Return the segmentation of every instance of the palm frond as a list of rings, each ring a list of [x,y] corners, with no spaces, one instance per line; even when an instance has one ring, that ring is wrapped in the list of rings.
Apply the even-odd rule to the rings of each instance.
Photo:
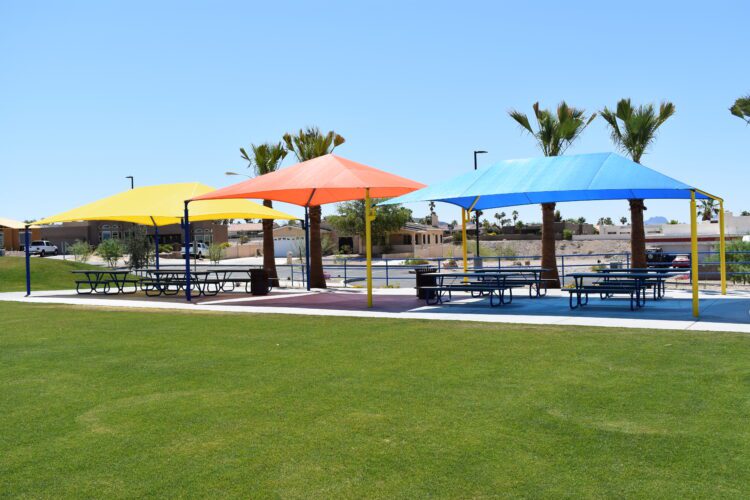
[[[516,121],[521,127],[534,136],[534,132],[532,128],[528,118],[525,114],[515,110],[510,110],[508,113],[510,117]]]
[[[605,107],[601,114],[608,125],[613,143],[622,151],[628,153],[635,162],[640,163],[641,157],[654,142],[659,128],[665,121],[675,113],[675,107],[673,103],[665,101],[660,104],[658,116],[652,104],[641,105],[634,108],[629,98],[623,98],[617,104],[616,113]]]
[[[731,114],[742,119],[747,123],[750,124],[750,95],[744,97],[738,98],[735,102],[729,109]]]

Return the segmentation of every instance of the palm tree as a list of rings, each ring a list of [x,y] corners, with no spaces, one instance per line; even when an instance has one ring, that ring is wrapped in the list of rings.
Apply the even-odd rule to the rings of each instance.
[[[738,98],[733,105],[729,109],[732,115],[736,116],[742,119],[747,123],[750,124],[750,95],[744,97]]]
[[[623,216],[623,217],[620,218],[620,221],[621,225],[626,225],[627,223],[627,218]]]
[[[249,167],[253,167],[257,176],[263,175],[276,171],[282,161],[286,157],[287,152],[282,143],[274,144],[270,143],[258,144],[260,145],[251,144],[250,149],[252,154],[248,154],[245,148],[240,147],[241,157],[249,163]],[[272,219],[262,219],[263,237],[263,265],[270,279],[278,285],[278,276],[275,263],[275,256],[273,234],[273,227],[274,223]],[[263,200],[263,205],[269,208],[273,207],[271,200]]]
[[[318,127],[309,127],[293,135],[288,133],[284,134],[283,139],[287,149],[296,155],[297,159],[301,162],[332,153],[334,149],[346,141],[343,137],[333,131],[323,134]],[[312,288],[326,288],[322,259],[322,245],[320,232],[321,216],[321,206],[309,206],[310,240],[310,270],[309,283]]]
[[[655,140],[657,131],[664,122],[675,113],[675,104],[666,101],[661,103],[658,114],[652,104],[633,107],[629,99],[622,99],[618,102],[615,112],[606,108],[600,113],[610,128],[612,141],[623,151],[630,155],[633,162],[640,163],[642,156]],[[643,213],[646,208],[642,199],[629,199],[631,218],[631,242],[632,268],[643,268],[647,267]]]
[[[515,110],[509,111],[509,115],[527,132],[535,138],[544,156],[558,156],[564,153],[596,116],[596,112],[587,118],[584,110],[570,107],[563,101],[558,106],[556,112],[540,109],[538,102],[533,105],[534,114],[537,121],[537,130],[533,129],[527,116]],[[550,270],[542,274],[543,278],[551,280],[550,288],[559,288],[560,284],[556,260],[554,223],[556,217],[555,208],[557,203],[543,203],[542,208],[542,267]]]
[[[706,199],[700,201],[700,205],[697,213],[701,217],[703,221],[711,221],[713,217],[719,214],[719,208],[715,199]]]

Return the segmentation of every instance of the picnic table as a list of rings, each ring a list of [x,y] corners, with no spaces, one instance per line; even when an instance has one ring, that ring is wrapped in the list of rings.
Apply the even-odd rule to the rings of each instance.
[[[131,277],[131,271],[128,269],[118,269],[114,268],[110,269],[103,268],[101,269],[77,270],[71,270],[72,274],[77,275],[76,284],[76,292],[79,294],[89,294],[96,293],[109,294],[114,285],[114,294],[133,294],[137,292],[138,288],[138,280]],[[132,285],[132,290],[127,289],[128,285]],[[86,288],[81,289],[82,285]]]
[[[266,295],[270,290],[271,286],[267,279],[263,280],[263,269],[247,268],[216,268],[201,270],[191,270],[191,290],[197,290],[199,295],[208,296],[214,296],[221,292],[229,292],[234,290],[238,284],[244,284],[246,293],[251,293],[255,295]],[[141,287],[145,292],[147,296],[176,295],[186,287],[186,271],[182,269],[144,269],[145,276],[141,281]],[[238,273],[240,277],[234,275]]]
[[[613,269],[606,272],[584,272],[572,273],[568,275],[574,279],[574,287],[566,289],[569,293],[569,304],[571,309],[586,306],[589,300],[589,294],[599,294],[602,301],[616,295],[627,295],[630,300],[630,309],[634,310],[645,305],[647,288],[653,288],[655,301],[663,297],[664,281],[669,278],[680,274],[672,272],[653,272],[618,270]]]
[[[534,267],[512,266],[514,267],[492,268],[487,268],[474,271],[481,273],[497,273],[515,275],[511,278],[506,280],[506,284],[512,287],[518,287],[529,286],[529,298],[547,296],[547,282],[556,281],[553,279],[548,279],[542,278],[542,273],[550,271],[550,269],[539,267]]]
[[[141,289],[145,292],[147,296],[176,295],[182,290],[186,289],[186,271],[183,269],[153,269],[146,271],[146,277],[141,279]],[[191,290],[197,290],[199,295],[205,296],[218,294],[220,290],[218,284],[218,280],[210,278],[212,271],[190,270],[191,282]],[[208,287],[211,285],[215,285],[213,291]]]
[[[478,271],[472,272],[443,272],[425,273],[425,276],[430,276],[435,278],[437,284],[420,287],[425,293],[424,297],[427,305],[433,305],[452,300],[452,292],[458,292],[483,293],[489,295],[491,307],[512,303],[512,286],[506,282],[516,274]],[[497,304],[494,303],[497,296]],[[443,297],[448,296],[447,300]]]
[[[662,299],[666,292],[666,280],[672,277],[688,275],[690,270],[682,268],[666,267],[656,268],[650,267],[648,268],[602,268],[597,270],[598,273],[607,274],[621,272],[655,274],[655,279],[646,281],[647,288],[653,288],[654,292],[654,300]]]

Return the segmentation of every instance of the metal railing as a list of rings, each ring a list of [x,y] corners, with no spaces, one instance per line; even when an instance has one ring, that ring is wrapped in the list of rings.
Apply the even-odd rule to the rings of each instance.
[[[398,286],[405,281],[415,282],[415,270],[427,267],[434,267],[439,271],[447,269],[461,269],[463,264],[461,258],[444,257],[440,258],[408,259],[373,259],[373,280],[377,286]],[[628,251],[623,253],[557,254],[558,270],[562,286],[569,282],[571,273],[591,270],[602,266],[630,268],[631,255]],[[324,263],[324,271],[326,278],[333,281],[340,280],[342,286],[364,286],[366,279],[366,262],[363,257],[342,258],[339,262]],[[533,261],[538,266],[541,259],[540,255],[470,257],[468,261],[470,268],[495,268],[531,266]],[[750,252],[727,252],[727,280],[731,283],[743,283],[750,284]],[[699,281],[719,281],[719,251],[700,251],[699,256]],[[305,269],[303,264],[281,265],[277,264],[277,269],[290,268],[293,283],[305,284],[304,273]],[[666,261],[658,262],[649,261],[649,266],[658,267],[669,267],[673,265],[670,259],[686,253],[661,253],[660,256]],[[689,260],[680,265],[690,271]]]
[[[441,258],[409,259],[373,259],[373,279],[375,286],[398,287],[415,285],[416,270],[431,267],[439,271],[451,269],[462,269],[462,258],[443,257]],[[558,270],[563,287],[571,281],[570,274],[605,267],[615,268],[619,267],[630,268],[631,256],[629,252],[617,253],[575,254],[557,254]],[[366,285],[366,260],[360,257],[351,257],[332,262],[324,262],[324,273],[330,284],[346,287],[360,287]],[[541,259],[541,255],[512,256],[470,257],[468,261],[470,268],[498,268],[538,266]],[[727,278],[729,283],[742,284],[750,284],[750,251],[726,252],[727,260]],[[276,264],[280,281],[293,287],[304,287],[307,281],[305,265],[301,263]],[[701,251],[699,255],[699,280],[704,281],[716,281],[720,280],[719,269],[719,251]],[[212,269],[212,267],[245,269],[262,267],[262,264],[221,264],[199,263],[192,259],[192,268]],[[661,253],[664,262],[649,261],[649,266],[673,266],[671,259],[684,253]],[[690,271],[689,261],[683,261],[681,266]]]

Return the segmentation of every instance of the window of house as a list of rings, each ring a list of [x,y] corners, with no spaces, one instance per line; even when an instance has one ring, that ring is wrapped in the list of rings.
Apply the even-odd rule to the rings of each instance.
[[[212,230],[207,228],[196,228],[194,232],[194,241],[204,243],[209,246],[212,242]]]
[[[120,224],[102,224],[99,229],[99,237],[100,241],[103,241],[111,239],[119,239],[122,237],[121,228]]]
[[[412,243],[412,239],[411,235],[407,234],[403,234],[405,235],[402,235],[403,241],[402,245],[411,245]]]

